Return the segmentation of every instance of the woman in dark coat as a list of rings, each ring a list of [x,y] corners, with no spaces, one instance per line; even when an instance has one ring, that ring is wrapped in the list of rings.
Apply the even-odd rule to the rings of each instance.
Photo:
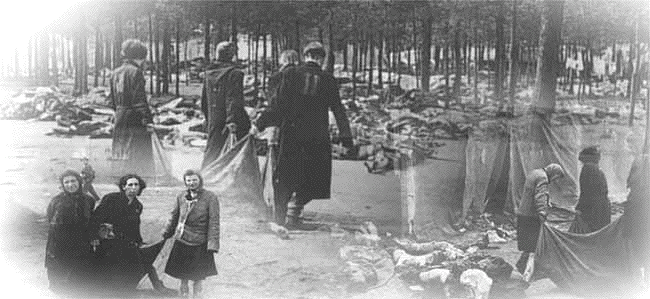
[[[596,147],[588,147],[579,153],[579,159],[583,164],[580,176],[580,195],[578,203],[575,209],[580,213],[582,218],[589,227],[589,232],[593,232],[607,225],[611,222],[611,205],[608,196],[607,180],[603,172],[599,168],[598,163],[600,159],[600,153]]]
[[[87,263],[91,248],[88,230],[91,213],[94,207],[94,199],[82,193],[80,173],[70,170],[66,170],[59,179],[63,191],[53,198],[47,208],[47,217],[49,224],[48,238],[46,246],[45,265],[48,277],[50,290],[61,296],[83,295],[78,293],[81,289],[83,271]]]
[[[630,249],[632,258],[631,264],[638,268],[644,268],[645,272],[645,283],[647,286],[650,282],[650,256],[648,253],[650,250],[650,199],[650,157],[647,153],[637,157],[633,163],[627,181],[627,185],[629,189],[628,199],[625,206],[625,210],[621,220],[624,222],[624,229],[623,233],[627,241],[628,247]]]
[[[108,194],[103,197],[100,204],[94,212],[91,221],[91,227],[96,234],[94,238],[99,239],[99,246],[96,250],[97,281],[100,294],[113,297],[126,297],[134,295],[137,284],[145,271],[140,260],[138,249],[142,242],[142,238],[140,230],[140,217],[143,207],[141,203],[137,198],[146,187],[145,181],[136,174],[128,174],[119,179],[118,185],[121,191]],[[108,228],[112,227],[113,236],[100,236],[99,231]]]
[[[122,65],[113,71],[110,82],[111,103],[115,111],[115,116],[112,147],[112,159],[121,165],[116,168],[122,173],[137,173],[141,175],[148,176],[154,168],[151,135],[148,125],[152,123],[152,115],[146,100],[145,81],[141,66],[147,55],[146,46],[138,40],[128,39],[122,45],[122,54],[124,61]]]

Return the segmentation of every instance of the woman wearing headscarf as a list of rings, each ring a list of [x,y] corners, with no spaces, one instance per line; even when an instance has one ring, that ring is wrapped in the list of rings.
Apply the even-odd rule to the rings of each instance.
[[[589,147],[582,150],[579,155],[579,159],[583,164],[579,179],[580,185],[580,195],[578,203],[575,209],[588,226],[590,232],[598,230],[611,222],[611,205],[608,196],[608,190],[606,177],[599,167],[600,153],[597,147]]]
[[[72,170],[66,170],[59,178],[59,182],[63,191],[52,199],[47,208],[47,217],[49,224],[48,237],[46,245],[45,265],[49,282],[49,289],[59,296],[72,296],[79,295],[85,265],[90,253],[90,242],[88,230],[91,213],[94,207],[94,200],[89,196],[82,194],[82,180],[80,174]]]
[[[175,200],[175,205],[163,235],[165,239],[174,237],[174,244],[165,268],[165,273],[171,276],[181,280],[180,289],[181,297],[189,297],[189,281],[193,280],[193,298],[200,298],[202,294],[202,283],[206,277],[217,275],[217,271],[213,256],[219,251],[220,241],[220,214],[218,198],[214,193],[203,188],[203,179],[199,173],[189,169],[183,176],[186,189],[178,194]]]
[[[127,297],[135,295],[135,290],[140,279],[145,271],[140,261],[138,249],[143,241],[140,230],[140,217],[143,207],[142,203],[137,198],[146,187],[146,183],[140,176],[133,174],[127,174],[118,181],[119,192],[109,193],[103,197],[100,204],[94,212],[91,222],[91,227],[94,232],[94,237],[100,241],[95,243],[100,247],[96,251],[96,260],[98,273],[97,280],[99,291],[102,295],[114,297]]]

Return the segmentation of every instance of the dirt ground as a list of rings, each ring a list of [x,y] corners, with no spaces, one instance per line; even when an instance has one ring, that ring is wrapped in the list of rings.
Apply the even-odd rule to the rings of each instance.
[[[49,200],[59,191],[56,181],[57,175],[65,168],[81,169],[81,162],[73,158],[76,152],[85,151],[99,175],[95,186],[100,196],[117,190],[110,178],[102,174],[108,167],[106,159],[110,144],[110,139],[89,139],[82,136],[70,138],[44,136],[55,124],[51,122],[14,121],[0,121],[1,158],[0,183],[2,222],[0,231],[2,256],[1,262],[4,290],[27,297],[51,297],[43,264],[47,227],[43,217]],[[395,276],[380,282],[379,287],[360,293],[350,293],[345,288],[345,278],[341,271],[343,264],[337,250],[347,242],[324,231],[291,234],[291,240],[282,240],[268,231],[266,222],[241,213],[240,203],[221,201],[222,221],[221,250],[216,258],[219,275],[208,279],[205,284],[205,295],[209,298],[422,298],[421,294],[411,290]],[[379,228],[381,233],[390,232],[394,234],[399,232],[401,212],[399,179],[394,175],[369,175],[359,162],[335,161],[333,172],[333,198],[328,201],[316,201],[307,206],[306,215],[326,223],[358,223],[371,219]],[[140,198],[145,207],[142,217],[142,230],[145,242],[155,242],[161,239],[161,231],[173,203],[173,195],[182,190],[180,186],[154,186],[147,189]],[[197,148],[172,151],[173,171],[179,174],[186,168],[198,167],[201,160],[201,152]],[[574,298],[560,293],[550,281],[542,280],[532,284],[526,293],[533,298]],[[502,257],[513,265],[518,255],[515,240],[488,252]],[[164,261],[156,261],[158,269],[167,287],[178,289],[178,281],[163,274]],[[152,287],[145,279],[139,287],[146,298]],[[468,233],[463,238],[475,238],[475,233]]]

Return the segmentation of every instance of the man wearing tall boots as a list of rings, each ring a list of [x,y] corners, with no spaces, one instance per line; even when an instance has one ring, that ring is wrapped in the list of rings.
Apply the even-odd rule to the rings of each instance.
[[[277,223],[291,229],[305,230],[314,228],[302,222],[301,214],[306,204],[315,199],[330,199],[331,171],[332,166],[331,155],[331,144],[329,132],[329,110],[333,111],[339,131],[340,141],[350,151],[353,147],[349,123],[339,95],[339,89],[334,76],[321,70],[326,54],[324,47],[318,41],[307,44],[303,52],[304,64],[299,66],[285,69],[279,73],[279,86],[270,98],[269,109],[258,117],[257,125],[261,130],[269,126],[279,126],[279,150],[277,167],[274,174],[276,195],[275,217]]]

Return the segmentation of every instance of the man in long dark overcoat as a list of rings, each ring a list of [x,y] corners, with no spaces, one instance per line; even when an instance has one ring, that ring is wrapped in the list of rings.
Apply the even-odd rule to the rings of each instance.
[[[140,40],[128,39],[122,45],[122,54],[124,61],[122,65],[114,70],[110,80],[110,96],[112,106],[115,110],[115,115],[112,148],[112,158],[119,166],[113,166],[123,172],[131,172],[146,176],[151,175],[154,167],[151,131],[147,126],[153,122],[152,114],[147,101],[145,89],[145,80],[141,66],[147,55],[147,48]]]
[[[275,171],[276,207],[275,215],[277,224],[285,224],[288,228],[299,229],[304,228],[299,218],[306,204],[315,199],[330,199],[331,171],[331,144],[329,132],[329,110],[333,111],[340,134],[341,143],[350,150],[353,146],[349,123],[339,95],[339,89],[335,78],[321,69],[326,53],[322,45],[316,41],[306,46],[303,52],[305,63],[301,66],[284,69],[280,74],[280,83],[270,101],[270,107],[258,120],[258,127],[263,130],[267,126],[279,126],[279,150],[277,167]]]
[[[206,118],[205,122],[208,139],[201,168],[205,169],[209,164],[218,158],[230,131],[236,133],[238,139],[244,137],[250,129],[250,120],[244,108],[243,87],[243,80],[244,74],[232,60],[235,54],[235,45],[229,42],[222,42],[217,45],[217,63],[209,67],[205,74],[201,103],[201,109]]]

